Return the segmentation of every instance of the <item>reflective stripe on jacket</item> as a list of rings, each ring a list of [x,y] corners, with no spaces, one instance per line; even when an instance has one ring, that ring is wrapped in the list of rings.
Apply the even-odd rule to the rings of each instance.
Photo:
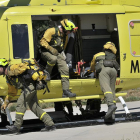
[[[105,58],[105,53],[104,52],[100,52],[96,54],[93,56],[93,58],[91,62],[90,69],[91,71],[95,72],[95,64],[101,60],[104,60]]]

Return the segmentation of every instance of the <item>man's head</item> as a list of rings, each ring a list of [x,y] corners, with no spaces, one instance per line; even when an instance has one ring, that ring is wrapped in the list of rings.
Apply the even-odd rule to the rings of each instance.
[[[75,26],[75,25],[71,20],[67,19],[64,19],[61,21],[60,22],[62,26],[63,32],[67,35],[72,32],[74,32],[79,28]]]
[[[109,50],[113,52],[115,55],[117,52],[117,50],[114,43],[112,42],[107,42],[103,47],[104,50]]]
[[[5,75],[5,70],[8,65],[8,61],[4,58],[0,58],[0,75]]]

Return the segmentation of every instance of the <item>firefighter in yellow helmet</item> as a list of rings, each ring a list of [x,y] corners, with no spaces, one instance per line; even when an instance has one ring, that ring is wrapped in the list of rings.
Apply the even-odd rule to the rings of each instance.
[[[119,66],[116,60],[116,54],[117,50],[113,42],[107,42],[103,47],[104,51],[102,52],[100,52],[94,55],[93,60],[91,62],[90,71],[92,71],[96,73],[96,75],[99,79],[100,85],[103,92],[105,96],[106,101],[108,106],[108,110],[106,116],[105,115],[105,120],[110,119],[115,119],[114,113],[117,108],[116,106],[115,95],[115,86],[117,74],[117,70],[119,69]]]
[[[19,89],[21,89],[21,94],[19,98],[18,99],[16,109],[16,118],[13,126],[6,126],[7,129],[11,132],[16,134],[19,133],[21,125],[22,125],[23,121],[23,117],[26,111],[26,102],[27,102],[32,112],[37,116],[44,122],[45,126],[41,131],[51,131],[56,129],[52,120],[50,116],[40,108],[38,103],[37,96],[37,90],[38,90],[42,89],[38,86],[38,83],[42,82],[40,80],[41,77],[41,80],[45,80],[47,77],[46,73],[42,74],[40,73],[43,71],[37,71],[41,74],[36,75],[30,73],[32,71],[33,73],[34,69],[32,68],[35,68],[37,69],[37,65],[36,67],[33,65],[33,67],[30,65],[22,63],[18,64],[8,65],[8,63],[6,59],[0,59],[0,75],[4,75],[4,76],[6,79],[8,87],[8,94],[5,99],[4,102],[4,103],[1,107],[2,110],[6,109],[6,108],[13,97],[17,95],[18,88]],[[34,79],[37,78],[39,79]]]
[[[60,23],[61,23],[61,25],[57,27],[50,28],[46,30],[41,40],[40,39],[41,51],[41,57],[46,63],[47,61],[46,70],[51,74],[52,69],[56,63],[61,76],[61,80],[63,92],[63,97],[74,97],[77,95],[69,90],[69,70],[65,60],[64,54],[63,52],[64,48],[64,44],[63,43],[65,42],[64,37],[66,35],[70,34],[70,33],[75,31],[78,27],[76,27],[74,23],[71,21],[67,19],[63,19]]]

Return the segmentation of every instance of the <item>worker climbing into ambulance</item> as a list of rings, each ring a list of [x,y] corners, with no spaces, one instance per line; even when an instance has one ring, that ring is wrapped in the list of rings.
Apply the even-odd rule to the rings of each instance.
[[[115,96],[115,86],[117,74],[118,68],[119,70],[119,65],[116,60],[116,54],[117,50],[114,43],[110,42],[107,42],[103,47],[103,52],[100,52],[94,55],[92,60],[91,63],[89,73],[94,72],[96,76],[96,78],[99,78],[99,82],[101,87],[102,92],[104,93],[105,99],[107,103],[108,107],[108,110],[105,116],[105,120],[111,119],[115,119],[115,110],[117,109],[116,105]]]
[[[56,63],[61,76],[61,80],[63,92],[63,97],[74,97],[77,95],[69,90],[69,69],[68,67],[65,59],[66,59],[63,51],[64,49],[65,36],[71,33],[76,31],[78,27],[76,27],[74,23],[70,20],[68,19],[64,19],[60,21],[61,25],[57,27],[53,27],[46,30],[41,40],[40,39],[41,51],[41,57],[43,61],[47,62],[46,69],[51,75],[52,68],[53,68]],[[68,66],[70,62],[71,63],[70,61],[68,64]]]

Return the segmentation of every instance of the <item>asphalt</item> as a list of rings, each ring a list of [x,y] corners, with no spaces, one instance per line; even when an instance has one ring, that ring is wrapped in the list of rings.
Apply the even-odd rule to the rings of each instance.
[[[0,135],[0,140],[26,140],[37,140],[41,139],[60,140],[140,140],[140,122],[139,121],[135,122],[130,122],[120,123],[116,123],[112,125],[104,125],[106,124],[90,126],[80,127],[71,128],[57,129],[56,131],[48,132],[39,132],[41,131],[33,132],[29,132],[23,133],[19,135],[14,135],[10,134],[6,135]],[[130,113],[135,112],[140,112],[140,107],[139,109],[140,103],[140,101],[136,101],[138,102],[128,102],[126,103],[129,109],[130,109]],[[32,112],[28,110],[25,115],[24,118],[25,119],[35,119],[36,117]],[[117,107],[116,114],[125,113],[125,112],[121,104],[122,103],[117,103]],[[107,106],[104,104],[102,104],[101,109],[101,111],[107,111]],[[74,107],[74,114],[78,113],[79,114],[80,114],[80,110],[79,112],[78,108]],[[15,112],[12,112],[11,114],[13,121],[15,117]],[[53,109],[46,109],[45,111],[49,112],[55,110]]]

